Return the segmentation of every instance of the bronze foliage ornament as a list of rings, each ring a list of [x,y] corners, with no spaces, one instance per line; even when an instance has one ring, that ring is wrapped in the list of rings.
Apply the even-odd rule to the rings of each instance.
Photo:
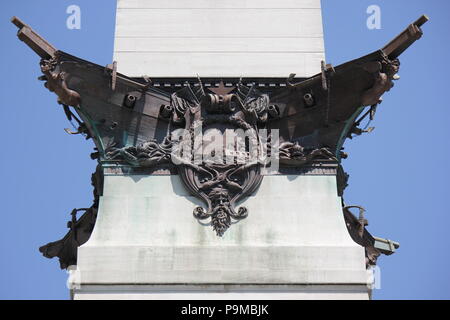
[[[200,165],[193,165],[189,162],[181,164],[178,168],[182,181],[190,192],[201,199],[206,203],[206,208],[198,207],[194,209],[194,216],[201,220],[211,218],[211,223],[217,235],[222,236],[226,230],[230,227],[232,220],[240,220],[248,216],[247,208],[241,207],[236,211],[236,202],[251,194],[258,188],[262,181],[261,168],[262,162],[250,156],[248,148],[244,148],[243,154],[235,154],[236,149],[231,150],[225,146],[225,154],[232,154],[232,163],[223,163],[219,157],[218,161],[205,161]],[[205,94],[204,90],[198,90],[196,94],[188,88],[185,96],[190,106],[184,114],[185,124],[185,129],[195,134],[196,127],[205,132],[210,128],[218,128],[222,130],[252,130],[256,133],[258,129],[257,122],[263,125],[267,118],[269,103],[268,96],[252,90],[238,84],[236,94]],[[261,142],[255,134],[253,139],[259,147]],[[243,161],[238,160],[239,155]],[[216,152],[217,148],[211,151]]]
[[[161,113],[175,125],[184,124],[184,133],[177,136],[173,132],[160,144],[153,140],[145,142],[136,147],[110,148],[106,153],[108,160],[124,160],[132,165],[145,167],[154,166],[165,162],[174,164],[185,186],[191,194],[204,201],[206,207],[198,207],[193,210],[194,217],[201,220],[210,218],[213,228],[218,236],[222,236],[233,222],[247,217],[248,211],[245,207],[235,208],[237,202],[255,191],[262,182],[261,167],[269,164],[267,154],[265,158],[261,157],[263,148],[267,148],[267,141],[261,141],[260,136],[256,134],[264,125],[268,118],[269,106],[268,96],[239,84],[234,94],[219,95],[214,93],[205,93],[200,80],[198,89],[188,86],[172,95],[170,106],[162,108]],[[238,130],[254,133],[247,137],[247,144],[251,144],[256,148],[252,150],[249,145],[245,145],[245,139],[240,141],[242,147],[239,151],[235,144],[223,146],[223,141],[216,140],[224,135],[215,135],[213,141],[209,141],[209,147],[201,137],[207,136],[210,129],[223,133]],[[210,150],[209,154],[204,153],[206,149]],[[200,137],[200,146],[196,141]],[[253,152],[256,157],[251,157]],[[200,155],[200,161],[196,159]]]
[[[211,225],[218,236],[222,236],[234,221],[242,220],[248,216],[248,210],[243,206],[236,208],[237,203],[257,190],[263,180],[262,169],[279,162],[287,165],[302,166],[318,158],[335,160],[333,153],[326,148],[302,148],[298,142],[285,142],[278,146],[277,129],[272,129],[268,137],[266,126],[267,121],[278,116],[276,106],[270,104],[268,95],[260,93],[253,87],[249,88],[238,83],[232,90],[213,89],[225,94],[206,93],[200,80],[196,88],[189,85],[171,95],[171,105],[161,107],[161,116],[166,118],[176,127],[184,126],[184,129],[174,130],[159,143],[155,140],[149,140],[139,145],[120,148],[111,147],[106,152],[106,158],[111,161],[122,160],[136,167],[152,167],[165,163],[174,164],[183,183],[190,193],[205,202],[205,207],[196,207],[193,212],[194,217],[200,220],[211,219]],[[231,139],[242,139],[231,144],[226,144],[229,132],[234,133]],[[208,137],[211,130],[220,133],[209,140],[203,137]],[[225,137],[225,141],[217,141]]]

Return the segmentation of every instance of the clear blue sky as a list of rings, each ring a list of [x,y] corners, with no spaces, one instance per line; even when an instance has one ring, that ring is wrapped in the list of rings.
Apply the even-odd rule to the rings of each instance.
[[[345,203],[365,205],[372,235],[389,238],[401,243],[400,250],[390,257],[380,256],[381,289],[374,291],[374,299],[450,299],[450,256],[446,235],[450,219],[448,207],[450,175],[447,166],[450,162],[449,142],[450,132],[448,123],[450,114],[445,95],[448,90],[449,58],[450,2],[443,0],[384,0],[322,0],[327,61],[335,65],[371,52],[381,47],[424,12],[432,19],[423,28],[426,35],[401,56],[400,79],[392,90],[386,94],[373,124],[377,128],[371,133],[346,142],[345,147],[350,156],[342,164],[351,177],[345,195]],[[110,63],[112,58],[115,10],[115,1],[44,0],[36,1],[5,1],[0,5],[1,69],[1,134],[4,138],[0,160],[2,228],[0,235],[0,299],[66,299],[70,297],[65,285],[67,274],[59,269],[58,261],[43,258],[38,251],[39,246],[63,237],[71,208],[89,206],[93,200],[89,177],[97,164],[88,157],[94,145],[78,136],[68,136],[62,128],[70,127],[53,94],[47,92],[36,78],[40,75],[37,56],[15,37],[16,29],[8,20],[14,15],[19,16],[59,49],[102,65]],[[66,8],[73,4],[80,5],[82,14],[81,30],[66,29]],[[366,26],[366,8],[373,3],[381,8],[381,30],[369,30]]]

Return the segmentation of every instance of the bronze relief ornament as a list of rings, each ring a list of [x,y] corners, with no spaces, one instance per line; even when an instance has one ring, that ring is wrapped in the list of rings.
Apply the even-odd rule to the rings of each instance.
[[[268,96],[239,84],[224,95],[206,93],[199,80],[199,87],[195,90],[189,85],[172,95],[169,109],[164,107],[164,115],[173,125],[184,124],[184,128],[175,129],[159,144],[154,140],[145,142],[135,147],[111,148],[105,153],[108,160],[124,160],[131,164],[144,167],[156,165],[165,162],[175,165],[183,183],[189,192],[203,201],[207,208],[196,207],[193,213],[196,218],[202,220],[210,218],[213,228],[218,236],[222,236],[233,222],[247,217],[249,211],[244,207],[236,208],[236,203],[256,190],[262,182],[261,168],[276,170],[278,159],[275,155],[273,143],[278,141],[277,130],[273,130],[268,139],[265,124],[268,118],[269,102]],[[236,93],[230,94],[233,89]]]
[[[422,36],[421,26],[429,19],[423,15],[381,49],[359,58],[334,67],[323,62],[321,72],[309,78],[295,78],[294,73],[287,78],[228,78],[218,86],[205,85],[201,82],[218,83],[221,78],[167,78],[129,77],[117,72],[117,63],[101,66],[56,49],[21,20],[13,16],[12,22],[19,28],[18,37],[40,56],[41,77],[47,89],[55,93],[69,121],[75,120],[79,128],[74,132],[66,130],[69,134],[81,134],[95,143],[95,152],[90,155],[99,162],[94,203],[78,220],[75,212],[71,229],[65,238],[43,247],[48,256],[58,256],[66,262],[76,260],[76,248],[88,239],[94,223],[102,191],[103,173],[107,170],[115,170],[151,172],[167,165],[169,174],[178,174],[187,190],[204,202],[204,206],[194,208],[194,216],[199,219],[209,219],[217,235],[222,236],[232,223],[248,216],[248,210],[244,207],[236,208],[241,201],[257,190],[264,175],[281,173],[302,174],[304,169],[326,174],[329,166],[344,172],[340,163],[347,155],[342,149],[345,140],[374,130],[360,128],[361,121],[368,116],[372,120],[385,92],[391,90],[400,65],[398,58],[406,49]],[[349,175],[337,174],[338,195],[342,197]]]

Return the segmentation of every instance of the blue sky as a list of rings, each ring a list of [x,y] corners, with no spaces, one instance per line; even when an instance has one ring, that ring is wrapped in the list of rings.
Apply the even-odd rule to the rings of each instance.
[[[423,28],[425,36],[401,56],[400,79],[389,93],[385,94],[372,125],[377,128],[371,133],[346,142],[345,147],[350,156],[342,164],[351,177],[345,195],[346,203],[366,206],[371,234],[401,242],[401,247],[393,256],[380,256],[381,289],[374,291],[374,299],[450,299],[450,255],[447,245],[446,231],[450,220],[447,209],[449,172],[449,108],[446,104],[449,48],[450,2],[442,0],[399,0],[393,1],[371,0],[322,0],[327,62],[336,65],[371,52],[381,47],[425,12],[431,19]],[[65,284],[68,274],[59,269],[58,260],[42,258],[38,246],[63,237],[70,212],[74,207],[85,207],[92,202],[90,176],[97,164],[88,157],[93,147],[92,142],[65,133],[63,129],[70,126],[56,102],[56,97],[45,90],[37,78],[40,74],[37,56],[15,37],[16,29],[8,20],[14,15],[19,16],[58,48],[101,65],[111,64],[113,45],[115,1],[42,0],[38,1],[2,1],[0,13],[0,34],[2,46],[0,63],[3,74],[0,85],[2,101],[0,110],[1,134],[4,138],[0,160],[2,228],[0,235],[0,299],[69,299]],[[66,8],[73,4],[81,6],[81,30],[66,29]],[[381,8],[381,30],[370,30],[366,27],[367,7],[375,4]]]

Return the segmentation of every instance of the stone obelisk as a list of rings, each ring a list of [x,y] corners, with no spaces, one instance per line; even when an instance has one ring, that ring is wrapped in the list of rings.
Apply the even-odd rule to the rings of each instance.
[[[315,299],[332,298],[367,299],[369,295],[364,248],[351,239],[344,220],[337,182],[338,168],[332,165],[301,173],[296,172],[265,176],[258,191],[242,201],[250,213],[247,218],[235,224],[220,238],[201,221],[193,221],[192,212],[201,202],[187,191],[178,175],[165,174],[151,175],[106,171],[96,224],[90,239],[78,249],[77,271],[73,278],[73,299],[206,299]],[[118,62],[117,71],[131,77],[149,76],[158,87],[182,86],[184,79],[194,77],[221,79],[226,84],[228,78],[248,78],[262,87],[271,85],[268,79],[285,78],[291,73],[302,79],[321,72],[321,61],[325,60],[320,0],[175,0],[169,1],[117,0],[114,60]]]
[[[10,21],[18,27],[18,37],[38,55],[45,88],[54,93],[68,120],[79,124],[75,134],[92,140],[95,146],[91,158],[99,162],[91,179],[94,199],[90,207],[72,209],[66,236],[38,248],[46,258],[59,257],[60,268],[70,270],[69,282],[73,299],[369,299],[374,279],[372,269],[381,254],[390,255],[400,246],[395,241],[371,236],[362,206],[345,204],[344,193],[348,178],[340,161],[348,156],[343,150],[344,140],[373,131],[359,126],[365,118],[373,119],[383,94],[392,88],[400,67],[399,56],[423,35],[421,26],[429,20],[424,14],[381,49],[334,67],[324,62],[320,0],[194,0],[188,1],[118,0],[114,62],[105,66],[81,59],[54,47],[17,16]],[[359,208],[358,218],[353,212]]]

